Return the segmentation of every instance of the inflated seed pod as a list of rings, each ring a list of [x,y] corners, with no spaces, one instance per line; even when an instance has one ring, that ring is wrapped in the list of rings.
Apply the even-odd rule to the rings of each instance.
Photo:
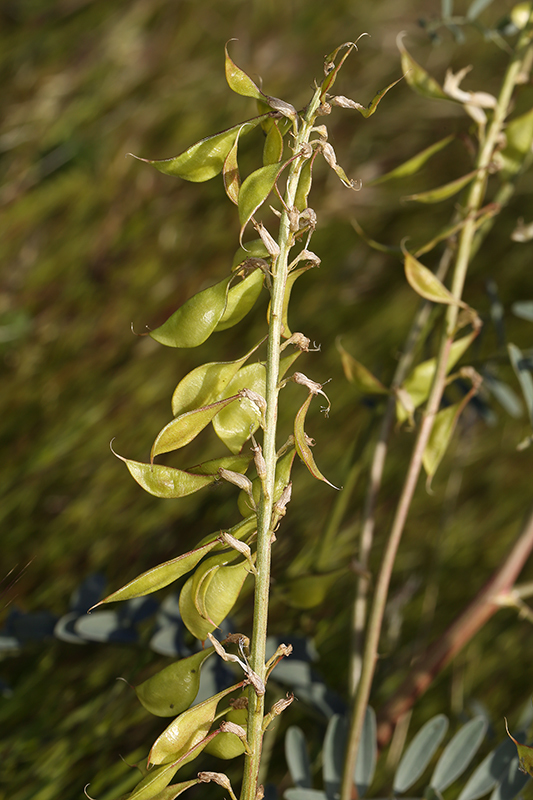
[[[197,638],[203,641],[225,618],[230,612],[238,598],[244,582],[250,571],[249,563],[244,560],[236,565],[221,566],[212,570],[210,574],[210,580],[204,580],[196,598],[193,598],[192,589],[194,576],[188,579],[181,590],[179,604],[181,617],[188,630]],[[197,608],[197,603],[203,610],[205,614],[200,614]]]
[[[158,738],[152,747],[148,759],[148,765],[158,765],[168,763],[174,763],[181,757],[185,756],[206,737],[215,717],[217,704],[221,699],[242,686],[242,682],[230,687],[185,711],[173,720]]]
[[[211,647],[171,664],[145,681],[135,688],[137,696],[142,705],[151,713],[161,717],[178,715],[191,706],[198,692],[200,680],[200,671],[203,663],[215,650]]]
[[[236,734],[224,732],[219,734],[205,747],[205,752],[216,757],[227,760],[234,758],[244,753],[245,749],[244,743]],[[238,724],[246,730],[248,718],[248,711],[245,707],[241,709],[233,709],[228,712],[225,717],[226,721]]]

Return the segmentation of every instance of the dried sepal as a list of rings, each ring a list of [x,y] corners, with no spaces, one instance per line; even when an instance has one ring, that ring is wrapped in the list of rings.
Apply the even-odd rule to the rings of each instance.
[[[256,469],[258,478],[262,481],[266,478],[267,471],[266,466],[266,462],[264,458],[261,445],[257,443],[252,435],[252,445],[253,445],[251,449],[254,454],[254,462]]]
[[[257,575],[257,572],[251,550],[250,546],[244,542],[234,537],[230,534],[224,531],[220,536],[221,541],[244,556],[249,564],[251,572]],[[253,496],[250,490],[249,498],[253,501]]]
[[[292,482],[290,482],[284,489],[279,499],[274,503],[273,508],[273,520],[274,526],[278,522],[280,518],[286,514],[286,507],[291,500],[292,492]]]
[[[216,783],[224,788],[228,790],[233,799],[235,797],[228,777],[223,773],[212,772],[208,771],[198,773],[197,778],[200,783],[207,783],[212,782]]]
[[[267,251],[273,260],[274,261],[277,259],[280,253],[280,247],[265,227],[262,222],[254,222],[253,224],[255,229],[259,235]]]
[[[282,642],[277,648],[273,656],[267,661],[266,667],[266,671],[267,679],[275,667],[283,658],[288,657],[292,654],[293,650],[292,644],[286,645]]]
[[[280,349],[282,351],[289,345],[293,345],[297,347],[301,352],[310,352],[310,339],[300,332],[294,332],[286,341],[281,344]]]
[[[267,404],[265,399],[262,395],[255,391],[245,387],[239,391],[239,396],[246,399],[256,408],[258,413],[261,415],[261,419],[264,421],[265,414],[267,409]]]
[[[268,729],[269,724],[287,708],[291,705],[295,698],[294,693],[288,693],[285,698],[280,699],[271,707],[271,711],[264,717],[262,727],[263,733]]]
[[[251,480],[244,475],[227,469],[222,468],[218,471],[221,478],[237,486],[242,490],[248,493],[251,492],[252,483]]]

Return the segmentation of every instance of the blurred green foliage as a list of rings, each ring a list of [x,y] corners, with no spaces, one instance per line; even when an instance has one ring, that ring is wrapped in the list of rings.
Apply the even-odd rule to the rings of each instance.
[[[167,400],[181,377],[199,362],[196,351],[172,352],[137,334],[157,326],[188,297],[225,276],[236,248],[238,224],[219,180],[197,186],[163,176],[124,154],[155,158],[175,155],[198,139],[255,114],[254,102],[230,94],[223,76],[223,43],[235,36],[235,59],[271,93],[299,106],[308,101],[313,74],[319,76],[324,55],[342,41],[369,32],[342,72],[338,90],[364,104],[401,73],[395,35],[406,28],[411,53],[440,79],[447,67],[475,66],[469,78],[474,89],[495,90],[507,55],[474,29],[460,45],[445,31],[436,47],[416,22],[439,15],[437,0],[377,0],[373,3],[235,0],[201,2],[154,0],[11,0],[0,9],[1,127],[0,349],[3,391],[0,396],[1,477],[0,540],[4,618],[15,608],[65,614],[71,593],[93,571],[104,571],[112,589],[154,564],[172,557],[227,522],[233,492],[225,485],[180,501],[159,501],[141,491],[108,449],[113,436],[119,453],[144,461],[156,432],[171,418]],[[427,240],[449,219],[454,200],[424,209],[400,197],[446,183],[469,170],[468,151],[458,140],[409,181],[350,193],[325,168],[318,175],[311,201],[320,223],[312,245],[323,263],[294,286],[291,327],[322,343],[322,353],[308,358],[315,380],[332,379],[330,420],[310,413],[309,428],[320,444],[320,465],[335,484],[343,484],[350,447],[358,447],[377,416],[344,379],[334,337],[387,384],[417,303],[394,256],[372,251],[353,231],[354,216],[373,239],[397,246],[406,235],[415,246]],[[393,592],[408,598],[399,622],[391,615],[374,701],[379,704],[404,676],[414,647],[441,633],[503,559],[531,496],[531,451],[515,451],[527,432],[527,415],[513,418],[492,401],[490,418],[469,408],[428,496],[420,485],[399,555]],[[152,721],[117,675],[138,684],[161,659],[140,646],[87,645],[82,648],[52,641],[33,643],[2,660],[1,677],[11,687],[0,700],[1,752],[0,797],[15,800],[79,797],[84,784],[101,800],[128,790],[138,779],[118,757],[135,763],[154,734]],[[342,694],[346,686],[350,579],[341,579],[320,611],[286,610],[282,586],[286,567],[322,537],[334,491],[298,470],[290,518],[275,549],[272,631],[289,639],[291,633],[313,636],[320,655],[317,667],[327,683]],[[469,122],[452,102],[427,102],[402,82],[388,94],[371,120],[343,110],[331,124],[337,155],[348,175],[369,181],[450,133],[468,142]],[[419,722],[444,709],[459,714],[472,698],[487,705],[496,719],[512,712],[528,696],[533,645],[529,624],[507,609],[496,615],[421,703]],[[465,298],[487,322],[474,354],[480,365],[490,356],[499,376],[520,391],[491,318],[485,282],[492,278],[499,292],[508,339],[524,349],[531,347],[531,323],[509,314],[513,301],[532,298],[530,245],[509,240],[518,217],[532,218],[531,178],[528,174],[474,262]],[[381,499],[375,563],[400,486],[413,434],[402,430],[395,434]],[[239,358],[261,335],[263,319],[247,320],[233,330],[213,337],[201,352],[203,361]],[[365,483],[362,475],[350,499],[338,562],[354,547]],[[531,108],[533,89],[525,84],[517,100],[517,112]],[[245,603],[236,617],[245,632],[251,609]],[[485,15],[493,20],[513,5],[506,0]],[[273,775],[279,779],[286,770],[280,758]]]

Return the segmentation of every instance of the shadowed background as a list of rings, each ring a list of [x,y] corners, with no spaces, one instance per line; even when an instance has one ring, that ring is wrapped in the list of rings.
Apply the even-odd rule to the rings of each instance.
[[[109,441],[124,456],[145,461],[155,435],[171,417],[170,396],[179,379],[200,362],[235,359],[264,335],[265,308],[197,350],[173,351],[132,333],[156,327],[188,297],[225,276],[237,245],[238,220],[219,179],[194,185],[161,175],[125,154],[157,158],[175,155],[195,141],[256,114],[253,101],[230,93],[223,73],[223,45],[232,37],[231,57],[271,94],[302,108],[321,74],[323,57],[342,42],[368,32],[343,68],[335,90],[363,104],[402,74],[395,36],[403,29],[412,55],[441,81],[447,67],[475,66],[467,88],[496,92],[508,55],[473,29],[463,45],[444,30],[440,45],[433,44],[418,23],[441,13],[437,0],[377,0],[373,2],[227,1],[110,0],[19,0],[3,5],[0,30],[2,82],[0,144],[1,283],[0,310],[1,563],[4,591],[1,604],[6,645],[0,672],[4,692],[0,706],[3,795],[11,800],[71,800],[98,774],[96,797],[111,799],[129,771],[118,756],[135,762],[162,725],[143,711],[119,675],[134,683],[155,663],[166,663],[143,643],[78,645],[53,639],[53,622],[68,611],[71,595],[91,574],[103,573],[111,590],[154,564],[177,555],[211,531],[235,522],[234,491],[224,485],[180,501],[160,501],[142,492],[109,450]],[[343,483],[351,446],[359,447],[377,412],[344,379],[334,338],[388,383],[417,304],[398,259],[370,249],[355,233],[351,220],[356,218],[372,238],[397,246],[406,235],[414,245],[428,240],[451,216],[454,200],[424,208],[400,201],[403,195],[445,183],[471,169],[467,149],[460,141],[470,126],[459,105],[421,99],[402,81],[388,94],[370,120],[339,108],[326,120],[339,161],[349,176],[369,181],[450,132],[459,135],[450,152],[436,157],[422,174],[403,182],[350,193],[324,165],[319,166],[310,200],[320,223],[312,244],[323,265],[300,280],[293,293],[291,324],[323,347],[298,367],[316,381],[327,381],[333,408],[328,421],[315,408],[308,418],[320,469],[337,485]],[[388,651],[374,698],[378,704],[404,673],[414,646],[441,632],[499,564],[514,537],[531,496],[531,451],[516,452],[516,445],[527,433],[527,414],[513,416],[488,398],[482,412],[470,408],[428,496],[420,484],[400,552],[393,590],[407,599],[400,621],[390,618]],[[316,667],[328,686],[346,697],[350,578],[347,573],[318,610],[284,609],[283,578],[288,564],[322,534],[333,500],[333,489],[315,482],[297,464],[293,500],[274,553],[273,632],[289,640],[292,635],[311,636],[320,654]],[[530,627],[510,611],[501,611],[422,702],[420,721],[439,710],[461,712],[469,700],[484,703],[498,722],[528,698],[532,650]],[[495,280],[503,305],[506,337],[523,349],[531,346],[532,325],[510,314],[511,302],[532,297],[530,245],[509,240],[518,217],[533,217],[528,175],[472,266],[465,298],[487,322],[470,361],[478,366],[490,355],[518,396],[519,390],[491,320],[486,280]],[[401,430],[394,437],[379,510],[375,563],[399,492],[413,434]],[[354,546],[366,481],[363,475],[350,498],[340,562]],[[193,445],[187,463],[224,452],[207,435]],[[252,134],[243,141],[244,172],[257,167]],[[236,613],[239,629],[249,634],[250,590]],[[300,396],[290,387],[282,428],[286,433]],[[499,1],[482,17],[489,25],[513,5]],[[519,94],[519,111],[531,107],[532,92],[528,85]],[[277,781],[286,771],[281,757],[272,766]]]

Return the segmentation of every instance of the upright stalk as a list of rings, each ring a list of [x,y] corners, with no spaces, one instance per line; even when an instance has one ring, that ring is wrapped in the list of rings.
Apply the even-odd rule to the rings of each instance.
[[[397,552],[422,465],[422,459],[443,394],[449,353],[456,331],[459,305],[450,305],[448,309],[432,387],[412,455],[403,489],[398,504],[377,581],[368,626],[360,680],[354,701],[341,790],[341,800],[350,800],[354,786],[353,777],[366,709],[369,699],[377,658],[379,640],[391,576]],[[461,299],[476,228],[474,215],[481,207],[484,198],[488,174],[494,151],[502,131],[504,121],[509,111],[510,100],[530,44],[530,22],[522,33],[506,72],[491,123],[479,151],[476,166],[478,174],[469,191],[465,208],[466,222],[461,231],[452,282],[451,292],[457,300]]]
[[[276,464],[276,438],[278,410],[280,346],[283,305],[288,274],[289,255],[294,239],[287,211],[283,210],[280,221],[278,243],[280,252],[273,264],[270,317],[267,347],[266,376],[266,408],[263,442],[263,454],[266,465],[266,476],[262,487],[258,513],[258,520],[253,625],[251,644],[250,666],[263,681],[265,677],[265,651],[269,603],[273,498]],[[263,734],[264,696],[258,696],[250,686],[248,713],[248,740],[251,752],[245,759],[241,800],[255,800],[257,793]],[[317,88],[299,130],[295,130],[295,154],[299,153],[303,145],[307,144],[320,102],[321,89]],[[302,157],[296,157],[290,165],[284,201],[286,209],[293,209],[301,169],[306,160]]]

